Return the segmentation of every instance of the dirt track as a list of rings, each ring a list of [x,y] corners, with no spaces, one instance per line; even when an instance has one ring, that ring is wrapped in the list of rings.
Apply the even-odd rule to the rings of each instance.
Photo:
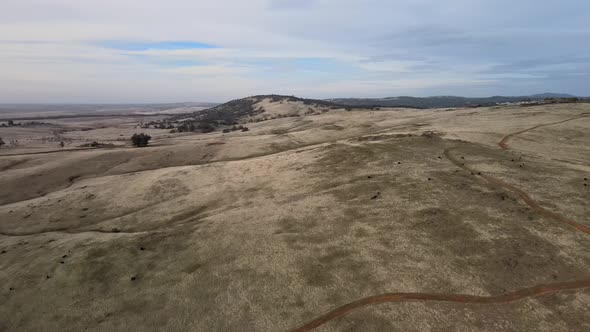
[[[542,207],[526,192],[511,184],[471,168],[464,163],[454,157],[450,152],[457,148],[449,148],[444,151],[445,156],[455,165],[473,173],[477,173],[477,175],[486,180],[488,184],[492,186],[506,189],[515,193],[533,210],[540,214],[569,225],[586,234],[590,235],[590,228],[585,226],[559,214]]]
[[[469,295],[455,294],[404,293],[389,293],[377,295],[361,299],[347,304],[337,308],[291,331],[296,332],[302,332],[311,331],[320,326],[332,320],[339,318],[356,309],[369,305],[390,302],[419,301],[424,302],[451,302],[467,304],[503,304],[541,295],[568,290],[574,290],[586,288],[590,288],[590,278],[575,281],[538,285],[495,296],[485,297]]]
[[[532,157],[560,146],[570,149],[560,155],[567,161],[585,137],[586,120],[560,127],[566,138],[536,137],[534,146],[519,139],[519,151],[512,152],[496,147],[504,133],[531,126],[529,112],[535,112],[537,124],[579,115],[537,108],[523,110],[497,109],[464,114],[460,111],[423,113],[329,113],[303,121],[284,119],[254,125],[250,136],[184,137],[169,141],[165,149],[88,152],[33,156],[4,160],[4,183],[13,183],[12,193],[47,179],[42,196],[21,197],[1,207],[0,266],[2,283],[0,316],[7,317],[7,329],[97,330],[140,329],[240,330],[265,331],[287,330],[308,331],[320,326],[329,330],[487,329],[474,323],[473,317],[500,322],[507,330],[564,330],[562,323],[577,331],[589,323],[582,312],[588,308],[590,259],[584,253],[590,244],[587,225],[582,202],[588,192],[581,182],[586,174],[583,164],[552,163],[550,158]],[[286,135],[269,135],[270,129],[297,127]],[[525,168],[508,161],[517,154],[527,158]],[[343,126],[339,130],[323,128],[335,122]],[[209,145],[210,141],[224,140],[225,144]]]
[[[467,304],[504,304],[549,293],[554,293],[566,290],[576,290],[590,288],[590,277],[574,281],[538,285],[495,296],[486,297],[458,294],[410,293],[389,293],[363,298],[336,308],[323,315],[292,330],[294,332],[300,332],[311,331],[328,322],[343,316],[358,308],[381,303],[410,301],[431,302],[451,302]],[[511,184],[487,174],[479,172],[453,156],[451,152],[458,147],[444,149],[444,155],[455,165],[484,179],[489,186],[501,188],[511,191],[518,195],[523,201],[528,206],[534,211],[542,215],[571,226],[590,236],[590,228],[540,206],[527,192]],[[558,124],[589,116],[589,114],[585,113],[579,116],[560,121],[538,125],[507,135],[497,144],[503,149],[509,149],[507,142],[511,137],[541,127]]]
[[[556,122],[549,123],[537,125],[529,128],[512,133],[509,134],[503,137],[501,141],[497,144],[503,149],[509,149],[508,142],[510,138],[517,135],[542,127],[554,125],[563,123],[577,119],[585,117],[590,116],[590,113],[583,113],[579,116],[578,116],[560,121]]]
[[[54,150],[44,151],[34,152],[30,152],[11,154],[1,154],[0,157],[11,157],[16,156],[35,155],[50,154],[55,153],[59,153],[70,152],[79,151],[96,150],[100,148],[94,148],[90,147],[88,148],[74,148],[70,149]],[[107,149],[111,149],[113,148],[109,148]]]

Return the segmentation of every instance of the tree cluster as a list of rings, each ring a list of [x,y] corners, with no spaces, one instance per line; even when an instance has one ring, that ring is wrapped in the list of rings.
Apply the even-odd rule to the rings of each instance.
[[[148,135],[143,133],[139,133],[141,134],[134,134],[131,138],[132,144],[137,147],[143,147],[147,146],[149,141],[151,138],[152,137]]]

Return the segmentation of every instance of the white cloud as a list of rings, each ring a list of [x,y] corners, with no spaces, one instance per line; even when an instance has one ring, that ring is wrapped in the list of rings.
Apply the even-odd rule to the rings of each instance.
[[[399,73],[408,73],[414,71],[415,67],[419,66],[422,62],[414,61],[380,61],[376,62],[369,62],[361,63],[360,66],[361,68],[371,72],[376,72]]]
[[[580,83],[586,76],[572,74],[590,70],[587,63],[568,61],[571,55],[590,54],[590,46],[583,42],[590,34],[584,13],[590,10],[590,4],[582,0],[514,1],[502,0],[451,0],[442,2],[432,0],[368,1],[340,0],[294,1],[253,0],[249,1],[227,0],[208,1],[172,0],[164,2],[157,0],[2,0],[0,23],[0,101],[121,101],[224,100],[248,94],[278,92],[318,97],[411,94],[442,90],[462,95],[471,86],[493,85],[493,94],[507,94],[519,84],[516,90],[564,85],[563,92],[590,94],[586,85]],[[124,51],[101,46],[110,41],[192,41],[218,46],[210,49]],[[520,62],[542,55],[552,60],[532,67],[519,67]],[[556,81],[553,74],[563,72],[580,80]],[[326,65],[306,66],[306,59],[322,59]]]
[[[205,65],[203,66],[192,66],[172,68],[163,69],[163,72],[173,74],[181,74],[195,76],[222,76],[235,75],[237,76],[254,71],[256,69],[251,67],[224,65]]]

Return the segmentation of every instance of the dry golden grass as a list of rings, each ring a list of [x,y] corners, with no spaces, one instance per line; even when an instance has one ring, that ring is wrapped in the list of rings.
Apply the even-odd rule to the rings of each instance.
[[[468,167],[523,189],[543,207],[590,227],[590,169],[590,116],[525,132],[510,139],[508,151],[496,145],[505,135],[544,123],[556,122],[590,112],[588,103],[517,108],[505,107],[448,111],[432,110],[331,111],[320,115],[278,119],[249,125],[250,132],[170,135],[155,131],[152,147],[102,149],[5,156],[9,154],[55,149],[41,146],[12,151],[3,149],[0,164],[0,330],[197,330],[276,331],[292,329],[335,307],[369,296],[389,292],[422,292],[448,294],[496,295],[540,284],[590,278],[590,236],[531,209],[514,192],[490,185],[485,179],[452,163],[443,153],[448,149]],[[431,302],[393,303],[364,307],[321,326],[319,330],[514,330],[566,331],[590,329],[590,289],[581,289],[548,294],[508,304],[482,305]],[[133,129],[123,125],[87,132],[74,131],[66,134],[74,139],[98,138],[116,142],[119,133],[129,136]],[[44,134],[22,133],[32,139]]]

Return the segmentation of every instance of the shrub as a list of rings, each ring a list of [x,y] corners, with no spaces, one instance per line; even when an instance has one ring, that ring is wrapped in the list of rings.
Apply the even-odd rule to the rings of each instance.
[[[4,145],[5,145],[5,143],[1,137],[0,138],[0,147]]]
[[[135,146],[139,147],[143,147],[147,146],[149,141],[151,138],[152,137],[148,135],[143,133],[139,133],[141,134],[134,134],[131,138],[132,144]]]
[[[179,124],[178,129],[177,127],[178,132],[191,132],[195,130],[195,127],[193,123],[187,122],[185,122],[180,125]]]
[[[200,130],[203,133],[207,133],[215,131],[215,127],[210,123],[204,122],[200,123],[199,123],[196,128]]]
[[[221,131],[224,133],[229,133],[232,131],[228,128],[226,128]]]
[[[249,128],[245,127],[244,126],[241,130],[242,132],[246,132],[249,131]]]

